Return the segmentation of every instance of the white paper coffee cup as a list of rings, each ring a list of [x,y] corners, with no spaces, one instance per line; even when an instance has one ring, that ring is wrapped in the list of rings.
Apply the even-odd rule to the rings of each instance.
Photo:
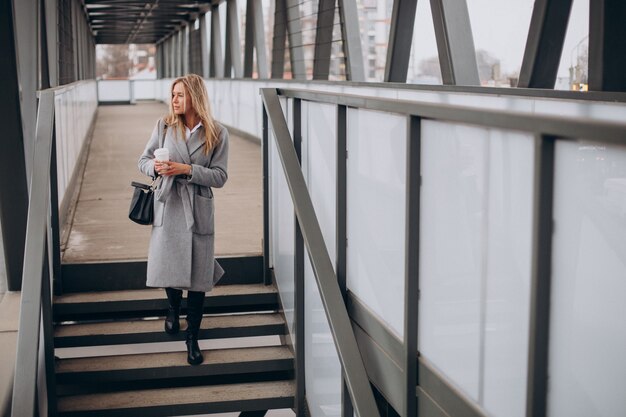
[[[159,148],[154,151],[155,160],[163,162],[165,161],[169,161],[169,149],[167,148]]]

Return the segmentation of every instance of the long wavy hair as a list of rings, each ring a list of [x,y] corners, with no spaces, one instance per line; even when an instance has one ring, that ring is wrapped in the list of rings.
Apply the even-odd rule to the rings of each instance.
[[[205,155],[216,146],[219,140],[219,134],[217,125],[212,116],[206,88],[203,79],[199,76],[195,74],[187,74],[187,75],[177,78],[172,82],[170,93],[169,113],[164,119],[167,126],[180,129],[181,137],[185,139],[185,132],[184,115],[179,115],[174,112],[172,101],[173,94],[173,90],[176,84],[180,83],[184,86],[185,98],[187,94],[191,97],[191,105],[201,121],[205,132],[205,140],[204,151]]]

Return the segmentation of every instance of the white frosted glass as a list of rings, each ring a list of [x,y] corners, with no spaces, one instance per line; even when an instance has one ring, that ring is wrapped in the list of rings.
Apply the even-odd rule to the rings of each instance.
[[[556,146],[554,201],[555,232],[553,238],[549,357],[548,414],[552,417],[604,417],[623,416],[626,412],[626,402],[624,378],[626,374],[626,301],[626,178],[626,147],[578,142],[558,142]]]
[[[82,81],[56,90],[54,102],[55,108],[55,121],[57,172],[57,182],[58,202],[60,206],[74,171],[80,152],[89,132],[89,128],[96,111],[98,103],[97,94],[97,83],[93,81]]]
[[[529,134],[507,133],[490,129],[488,143],[488,164],[489,181],[487,193],[487,245],[487,284],[483,306],[485,316],[483,329],[484,339],[484,362],[483,405],[493,416],[508,417],[525,417],[527,370],[529,308],[530,298],[532,210],[533,192],[533,137]]]
[[[135,100],[152,100],[156,99],[156,80],[134,80],[130,82],[132,82],[133,92],[133,96]]]
[[[302,102],[302,150],[303,170],[318,221],[320,225],[330,258],[334,266],[336,257],[336,127],[336,105]]]
[[[494,415],[515,416],[524,414],[527,353],[532,198],[533,136],[434,121],[422,121],[422,175],[420,233],[420,266],[419,347],[421,354],[478,404]]]
[[[131,99],[130,81],[126,80],[98,80],[98,102],[119,101],[130,101]]]
[[[330,329],[321,300],[309,258],[308,253],[305,254],[305,374],[307,403],[312,417],[341,416],[341,367]]]
[[[274,272],[290,334],[293,334],[294,318],[294,213],[293,204],[276,147],[273,130],[271,132],[269,149],[271,154],[270,174],[271,190],[270,188],[271,220],[272,234],[271,238],[272,254]]]
[[[348,150],[347,169],[347,287],[391,328],[394,333],[403,338],[405,229],[406,131],[407,122],[405,117],[382,112],[348,109],[347,128],[347,146]]]

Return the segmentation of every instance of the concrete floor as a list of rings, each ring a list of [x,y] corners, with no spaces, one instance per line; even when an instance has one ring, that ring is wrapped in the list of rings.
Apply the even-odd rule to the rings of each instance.
[[[149,178],[138,172],[137,162],[149,138],[158,118],[167,112],[167,108],[163,103],[149,102],[132,105],[106,106],[99,107],[89,154],[73,220],[66,242],[62,242],[63,263],[72,263],[133,260],[143,260],[147,258],[150,227],[135,224],[128,219],[128,210],[132,193],[131,181],[149,182]],[[224,188],[214,190],[216,201],[216,256],[258,255],[262,253],[262,160],[260,144],[231,135],[229,143],[229,179]]]

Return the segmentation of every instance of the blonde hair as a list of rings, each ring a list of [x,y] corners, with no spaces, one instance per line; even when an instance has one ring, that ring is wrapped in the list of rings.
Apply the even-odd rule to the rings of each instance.
[[[180,83],[184,86],[185,96],[190,95],[192,107],[200,119],[205,131],[205,140],[204,153],[208,154],[210,150],[216,146],[219,140],[219,133],[217,124],[213,118],[211,113],[208,95],[203,79],[199,76],[195,74],[187,74],[187,75],[177,78],[172,82],[170,92],[169,114],[163,119],[168,127],[178,127],[182,138],[185,138],[185,126],[183,120],[183,115],[175,114],[172,102],[173,91],[176,84]]]

